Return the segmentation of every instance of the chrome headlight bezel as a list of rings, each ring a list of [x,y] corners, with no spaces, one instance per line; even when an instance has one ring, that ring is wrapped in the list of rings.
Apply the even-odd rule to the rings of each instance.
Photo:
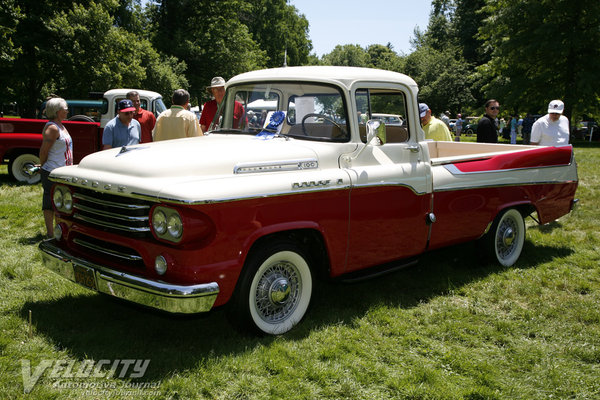
[[[73,195],[70,188],[64,185],[56,185],[53,190],[52,199],[52,203],[56,210],[56,211],[67,214],[71,214],[73,211]]]
[[[183,220],[179,212],[175,209],[162,206],[157,206],[153,208],[151,215],[151,224],[152,230],[155,236],[160,239],[175,243],[178,243],[182,240],[184,228]]]

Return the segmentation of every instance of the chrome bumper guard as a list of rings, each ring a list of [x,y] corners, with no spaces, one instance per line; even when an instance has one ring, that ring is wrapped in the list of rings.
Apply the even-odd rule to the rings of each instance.
[[[39,246],[44,266],[71,281],[93,290],[149,307],[173,313],[189,314],[209,311],[212,307],[219,292],[219,285],[215,282],[188,286],[176,285],[150,280],[108,268],[71,255],[65,251],[57,247],[55,239],[49,239],[41,242]]]

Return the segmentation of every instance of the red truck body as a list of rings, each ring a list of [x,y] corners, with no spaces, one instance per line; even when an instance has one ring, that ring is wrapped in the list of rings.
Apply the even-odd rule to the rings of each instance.
[[[0,155],[3,160],[10,159],[14,151],[29,150],[34,154],[38,155],[42,140],[42,129],[49,120],[10,118],[0,118]],[[101,149],[102,128],[100,128],[100,123],[92,122],[64,121],[63,123],[73,140],[74,149],[74,163],[78,163],[82,158],[91,153]]]
[[[39,175],[28,176],[23,170],[33,164],[39,155],[39,151],[42,141],[42,129],[49,120],[35,119],[7,118],[0,118],[0,163],[7,162],[9,174],[17,180],[29,183],[36,183],[39,179]],[[94,122],[64,121],[63,123],[73,140],[74,163],[79,163],[82,158],[89,154],[101,150],[101,145],[103,128],[100,127],[100,123]]]
[[[74,163],[78,164],[82,158],[91,153],[101,150],[103,127],[117,115],[117,102],[125,98],[128,92],[135,91],[139,94],[142,108],[151,111],[157,116],[166,109],[161,95],[155,92],[139,89],[118,88],[109,90],[105,92],[101,101],[87,100],[66,100],[69,107],[69,119],[63,122],[73,140]],[[8,166],[8,172],[10,176],[20,182],[32,184],[40,182],[40,175],[31,173],[30,168],[34,165],[39,163],[39,151],[42,141],[42,130],[48,119],[0,118],[0,164],[6,162]]]

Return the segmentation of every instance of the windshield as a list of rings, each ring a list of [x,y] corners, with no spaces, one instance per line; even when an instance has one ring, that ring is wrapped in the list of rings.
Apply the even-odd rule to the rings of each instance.
[[[298,82],[270,82],[238,85],[229,87],[222,104],[213,120],[216,125],[210,133],[238,133],[264,136],[273,135],[282,135],[307,140],[347,142],[350,138],[345,100],[340,91],[333,86]]]
[[[154,99],[155,110],[154,108],[154,113],[157,118],[159,114],[166,110],[166,107],[162,99],[163,98],[159,98],[155,100]]]

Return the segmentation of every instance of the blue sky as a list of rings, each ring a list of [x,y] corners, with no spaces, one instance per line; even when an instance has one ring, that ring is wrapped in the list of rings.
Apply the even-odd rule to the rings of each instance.
[[[365,47],[371,44],[379,44],[386,45],[389,41],[397,53],[409,54],[411,51],[410,40],[417,25],[423,32],[427,26],[431,9],[431,0],[290,0],[289,4],[293,5],[308,19],[310,30],[309,34],[313,45],[312,53],[321,56],[332,51],[336,45],[355,44]]]

